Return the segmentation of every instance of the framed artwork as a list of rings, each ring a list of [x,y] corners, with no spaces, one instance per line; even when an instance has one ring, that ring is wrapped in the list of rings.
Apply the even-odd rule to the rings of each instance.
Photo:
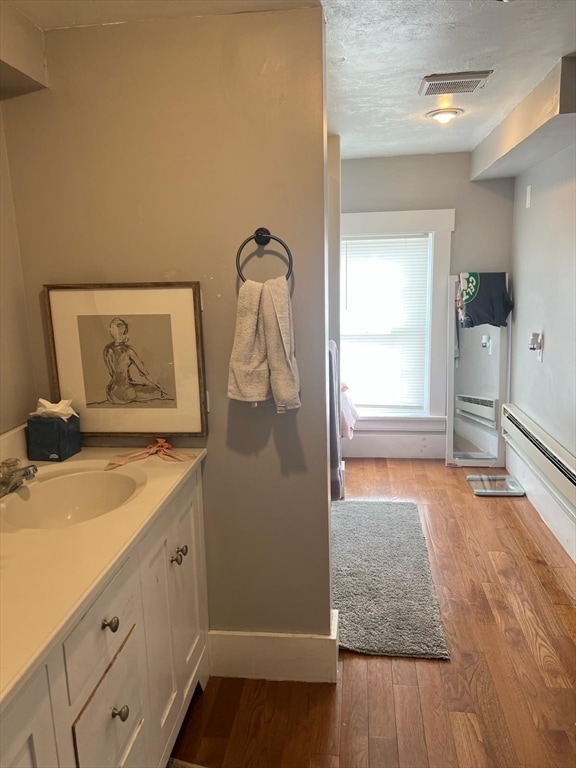
[[[166,436],[170,435],[207,436],[207,415],[200,289],[198,281],[172,283],[44,285],[54,384],[58,399],[70,399],[79,416],[82,433],[88,435],[140,436],[144,434]]]

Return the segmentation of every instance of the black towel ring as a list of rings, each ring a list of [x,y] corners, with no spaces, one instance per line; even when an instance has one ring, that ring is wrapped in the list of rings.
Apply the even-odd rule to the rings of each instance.
[[[288,256],[288,270],[286,276],[286,281],[291,277],[293,265],[293,259],[289,248],[285,242],[279,238],[271,234],[267,228],[261,227],[256,230],[254,234],[245,239],[239,248],[236,257],[236,266],[238,274],[242,281],[246,281],[240,266],[240,259],[242,251],[249,242],[253,240],[259,245],[265,246],[269,244],[270,240],[274,240],[282,245]]]

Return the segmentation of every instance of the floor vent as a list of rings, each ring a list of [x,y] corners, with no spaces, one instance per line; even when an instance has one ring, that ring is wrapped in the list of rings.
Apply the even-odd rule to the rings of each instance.
[[[434,96],[448,94],[471,93],[480,88],[485,86],[487,78],[492,74],[493,70],[485,71],[461,72],[442,74],[435,74],[424,77],[419,88],[419,95],[432,95]]]

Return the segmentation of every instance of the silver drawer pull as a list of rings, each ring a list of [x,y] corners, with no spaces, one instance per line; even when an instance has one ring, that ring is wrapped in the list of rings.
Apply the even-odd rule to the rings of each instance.
[[[122,722],[126,722],[129,716],[129,709],[128,705],[125,705],[118,710],[116,707],[112,709],[112,718],[119,717]]]
[[[188,546],[186,545],[182,546],[184,547],[180,547],[177,549],[177,553],[181,553],[184,557],[185,556],[188,554]]]
[[[112,619],[108,620],[104,619],[102,622],[101,627],[103,629],[109,628],[112,633],[116,633],[119,628],[119,618],[115,615]]]

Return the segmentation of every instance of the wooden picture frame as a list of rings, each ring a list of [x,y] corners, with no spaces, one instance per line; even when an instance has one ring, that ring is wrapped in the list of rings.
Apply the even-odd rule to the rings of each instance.
[[[200,284],[196,282],[147,283],[44,285],[43,289],[47,315],[54,387],[58,399],[71,399],[73,407],[79,415],[82,434],[118,436],[207,436],[207,404],[205,380]]]

